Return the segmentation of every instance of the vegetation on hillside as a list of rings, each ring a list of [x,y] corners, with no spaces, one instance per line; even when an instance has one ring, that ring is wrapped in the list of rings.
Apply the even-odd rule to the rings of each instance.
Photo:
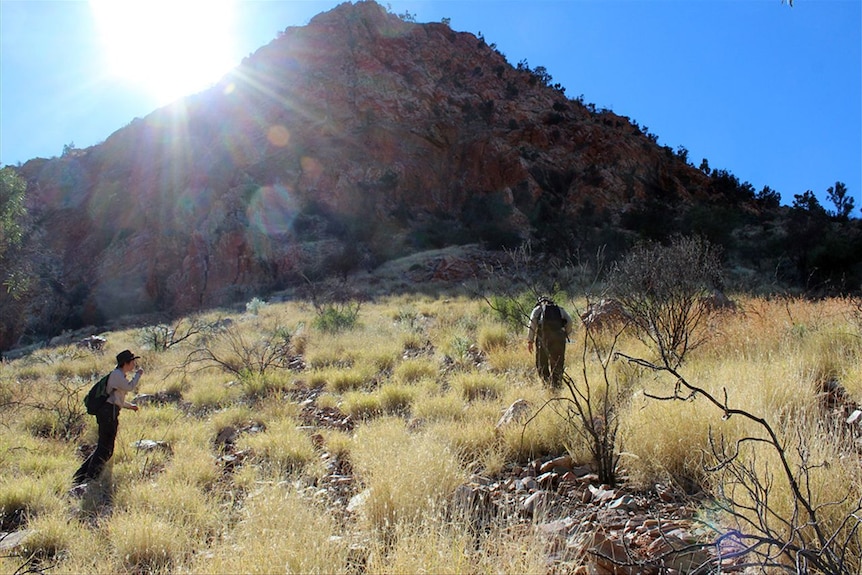
[[[677,234],[699,234],[724,250],[729,288],[757,294],[791,293],[818,296],[857,293],[862,283],[862,233],[852,191],[839,181],[825,191],[832,206],[821,206],[813,191],[780,190],[793,205],[779,206],[780,193],[766,186],[760,192],[725,169],[693,164],[686,149],[658,145],[658,136],[631,119],[567,95],[545,67],[511,62],[483,37],[453,30],[445,23],[418,24],[410,13],[397,15],[372,2],[343,3],[300,28],[291,28],[247,58],[224,84],[133,121],[96,146],[80,149],[69,143],[59,158],[33,159],[16,168],[4,168],[0,204],[3,289],[0,293],[0,352],[87,325],[100,327],[125,314],[164,313],[177,316],[244,301],[330,276],[344,277],[419,251],[476,243],[492,250],[514,249],[527,240],[536,252],[599,267],[594,255],[601,249],[605,262],[617,261],[641,240],[664,242]],[[29,186],[22,197],[19,185],[9,186],[13,175]],[[12,258],[8,239],[20,239]]]
[[[102,352],[70,346],[48,347],[0,365],[0,462],[0,531],[28,530],[22,544],[0,557],[2,571],[171,573],[240,572],[536,572],[577,568],[601,557],[576,528],[567,553],[560,553],[541,522],[576,510],[562,506],[541,516],[506,512],[488,518],[482,529],[456,512],[458,488],[478,477],[504,482],[517,469],[567,454],[577,463],[612,472],[616,482],[645,497],[669,488],[698,510],[699,539],[685,543],[703,549],[704,570],[719,560],[709,550],[775,571],[856,573],[861,568],[859,427],[846,424],[843,409],[862,399],[862,306],[856,298],[803,299],[737,296],[734,308],[711,309],[703,321],[662,332],[668,314],[699,310],[702,280],[681,267],[675,286],[693,278],[689,291],[668,292],[653,284],[620,290],[620,296],[646,293],[639,318],[598,330],[580,325],[567,357],[567,386],[557,398],[540,383],[525,345],[523,325],[509,320],[545,284],[475,295],[381,297],[342,307],[327,305],[330,300],[250,301],[243,312],[222,310],[185,318],[172,325],[138,327],[104,333],[108,343]],[[80,500],[66,495],[80,447],[95,442],[95,422],[84,414],[81,397],[118,350],[139,349],[145,370],[139,413],[123,413],[111,471]],[[652,269],[668,251],[644,249],[618,271]],[[501,414],[520,399],[532,406],[528,420],[498,428]],[[563,290],[557,298],[577,317],[596,299]],[[706,245],[677,239],[674,265],[685,255],[703,256]],[[614,450],[609,459],[597,460],[596,433]],[[699,334],[683,346],[680,333]],[[560,402],[581,405],[580,416]]]

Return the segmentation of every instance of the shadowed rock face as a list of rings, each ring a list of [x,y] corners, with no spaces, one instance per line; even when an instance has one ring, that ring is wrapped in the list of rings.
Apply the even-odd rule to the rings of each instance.
[[[417,24],[403,21],[372,2],[357,2],[317,16],[306,26],[289,29],[252,55],[214,87],[135,120],[99,145],[50,160],[32,159],[19,170],[28,183],[28,207],[35,223],[30,255],[43,280],[8,324],[27,318],[36,331],[53,317],[58,328],[97,323],[119,315],[157,311],[185,312],[244,299],[291,284],[301,273],[312,275],[359,265],[370,267],[428,242],[522,240],[549,225],[577,226],[576,214],[585,206],[611,220],[635,203],[654,197],[680,204],[707,193],[708,177],[654,142],[626,118],[609,112],[594,112],[555,89],[529,68],[515,68],[483,40],[440,24]],[[6,327],[0,349],[10,347],[25,328]]]

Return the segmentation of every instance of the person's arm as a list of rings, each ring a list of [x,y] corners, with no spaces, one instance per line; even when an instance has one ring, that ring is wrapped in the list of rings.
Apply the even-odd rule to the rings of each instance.
[[[567,339],[568,339],[571,334],[573,328],[573,324],[572,319],[570,315],[566,310],[561,307],[561,314],[565,322],[564,329]]]
[[[535,336],[538,323],[538,318],[540,313],[540,309],[538,306],[531,311],[529,326],[527,338],[528,350],[532,352],[533,346],[535,340]]]
[[[108,383],[109,389],[116,389],[125,392],[132,391],[137,387],[142,370],[139,369],[135,374],[131,380],[127,380],[123,374],[122,370],[116,369],[109,375]]]
[[[131,380],[127,380],[121,369],[115,369],[109,376],[107,387],[110,397],[114,398],[114,403],[122,408],[129,409],[137,411],[137,406],[125,400],[126,393],[135,389],[138,384],[142,370],[138,369]],[[120,393],[113,393],[116,391]]]

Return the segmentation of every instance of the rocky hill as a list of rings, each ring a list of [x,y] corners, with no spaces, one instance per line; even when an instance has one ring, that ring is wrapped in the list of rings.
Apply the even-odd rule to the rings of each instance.
[[[301,278],[366,269],[415,250],[478,242],[490,247],[513,246],[529,238],[544,250],[572,251],[583,247],[584,230],[613,227],[659,203],[659,219],[666,221],[665,207],[736,201],[737,186],[723,187],[627,118],[569,98],[543,69],[511,64],[486,40],[439,23],[420,24],[403,20],[371,1],[343,4],[300,27],[291,27],[251,56],[213,88],[137,119],[91,149],[69,150],[60,158],[30,160],[18,172],[28,183],[29,234],[23,260],[37,279],[24,301],[5,300],[1,350],[24,334],[97,323],[124,314],[163,311],[179,313],[245,299],[287,286]]]

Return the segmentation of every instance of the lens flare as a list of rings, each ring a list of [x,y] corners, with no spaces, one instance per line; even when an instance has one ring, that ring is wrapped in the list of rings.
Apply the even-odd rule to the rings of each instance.
[[[296,202],[286,187],[280,185],[261,187],[254,193],[247,210],[247,216],[251,227],[258,232],[266,236],[276,236],[290,233],[292,224],[297,212]]]
[[[267,140],[273,145],[277,147],[285,147],[288,145],[290,138],[290,133],[288,129],[281,125],[275,125],[270,127],[267,133]]]

